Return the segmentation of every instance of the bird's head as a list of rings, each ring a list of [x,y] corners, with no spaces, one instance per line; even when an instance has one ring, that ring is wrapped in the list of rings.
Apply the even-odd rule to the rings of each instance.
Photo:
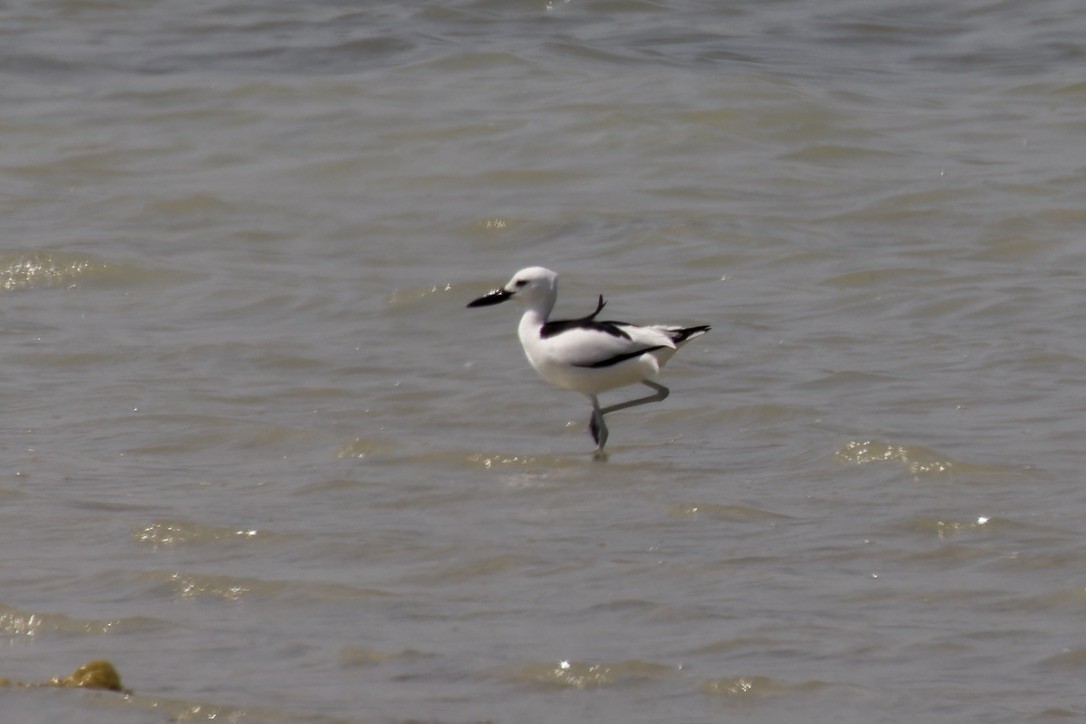
[[[557,292],[557,273],[542,267],[530,267],[518,271],[507,284],[484,295],[470,302],[467,307],[489,306],[513,299],[529,306],[540,306],[548,313],[553,306]]]

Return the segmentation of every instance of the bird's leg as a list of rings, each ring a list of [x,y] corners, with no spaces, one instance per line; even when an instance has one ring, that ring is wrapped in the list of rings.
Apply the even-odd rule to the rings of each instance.
[[[662,401],[667,398],[670,393],[668,388],[655,382],[647,380],[642,380],[641,383],[655,390],[656,394],[620,403],[601,409],[597,408],[602,422],[602,416],[616,411],[654,402]]]
[[[620,403],[604,408],[600,408],[597,396],[589,395],[593,405],[593,411],[589,426],[589,430],[594,440],[597,444],[597,449],[595,455],[597,459],[605,459],[604,447],[608,438],[608,430],[604,418],[605,414],[636,406],[664,400],[668,397],[669,391],[667,387],[648,380],[642,380],[642,384],[654,389],[656,393],[649,396]]]
[[[608,430],[603,419],[603,413],[599,405],[598,398],[594,395],[590,396],[593,406],[593,410],[589,425],[589,430],[594,440],[597,444],[597,453],[601,452],[606,442],[608,435]]]
[[[597,443],[597,447],[593,455],[593,459],[597,461],[607,461],[607,454],[604,449],[608,436],[608,430],[602,413],[597,402],[594,406],[593,415],[590,422],[590,431],[594,439]]]

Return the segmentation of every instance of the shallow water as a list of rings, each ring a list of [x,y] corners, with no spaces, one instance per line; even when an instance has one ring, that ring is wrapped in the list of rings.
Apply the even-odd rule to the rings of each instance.
[[[112,661],[132,695],[39,688],[0,688],[0,708],[11,721],[529,722],[534,721],[1062,721],[1080,715],[1086,605],[1081,438],[1086,357],[1083,329],[1086,20],[1074,3],[795,2],[471,1],[381,7],[212,0],[197,4],[22,2],[1,7],[0,322],[3,326],[0,623],[4,678],[42,682],[98,657]],[[536,380],[516,343],[514,309],[464,309],[466,302],[534,263],[562,274],[559,316],[585,315],[603,292],[612,316],[633,321],[711,323],[714,331],[683,349],[664,372],[670,399],[610,417],[609,461],[593,462],[586,401]]]

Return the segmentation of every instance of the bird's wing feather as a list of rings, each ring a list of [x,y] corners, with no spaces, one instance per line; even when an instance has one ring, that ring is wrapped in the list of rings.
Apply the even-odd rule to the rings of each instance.
[[[638,356],[643,353],[666,347],[675,348],[674,344],[668,335],[660,330],[618,322],[594,322],[575,326],[571,325],[546,338],[548,354],[558,363],[581,367],[594,367],[605,366]]]

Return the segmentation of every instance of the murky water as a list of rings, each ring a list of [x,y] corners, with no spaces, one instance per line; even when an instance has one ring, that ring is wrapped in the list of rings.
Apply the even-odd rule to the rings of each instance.
[[[96,658],[112,661],[132,694],[0,687],[4,721],[537,722],[1065,721],[1081,715],[1086,611],[1082,468],[1086,238],[1086,18],[1074,2],[998,3],[474,1],[374,6],[331,2],[81,3],[69,0],[0,6],[0,321],[2,325],[0,517],[0,677],[40,683]],[[609,461],[593,462],[586,400],[545,386],[522,359],[512,308],[464,309],[466,302],[534,263],[562,274],[559,316],[586,315],[603,292],[611,316],[629,321],[711,323],[714,331],[683,349],[663,374],[671,398],[610,417]]]

